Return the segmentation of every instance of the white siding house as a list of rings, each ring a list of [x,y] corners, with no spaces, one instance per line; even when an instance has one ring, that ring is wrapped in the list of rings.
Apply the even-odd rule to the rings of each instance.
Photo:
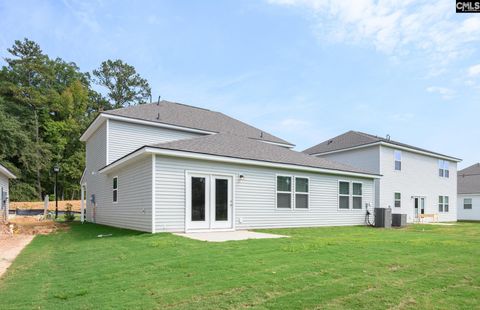
[[[458,183],[458,205],[457,203],[458,219],[461,220],[467,220],[480,221],[480,163],[478,163],[473,165],[462,170],[458,171],[458,175],[457,179]]]
[[[81,183],[86,194],[87,220],[102,224],[150,232],[212,230],[227,230],[257,228],[321,226],[328,225],[360,225],[365,223],[366,210],[374,206],[374,180],[379,176],[370,170],[357,168],[293,151],[290,143],[220,113],[163,101],[157,104],[151,104],[104,112],[93,122],[81,138],[86,143],[87,163]]]
[[[322,158],[326,158],[361,168],[370,170],[381,175],[380,179],[376,180],[375,188],[376,202],[376,207],[392,207],[392,213],[398,213],[407,214],[407,221],[412,222],[419,219],[420,214],[428,214],[435,215],[439,221],[457,221],[457,164],[460,160],[456,158],[432,152],[405,144],[359,132],[351,131],[319,144],[304,151],[305,153]]]
[[[15,175],[6,168],[4,166],[0,165],[0,219],[2,218],[6,218],[8,217],[9,207],[9,179],[16,179]]]

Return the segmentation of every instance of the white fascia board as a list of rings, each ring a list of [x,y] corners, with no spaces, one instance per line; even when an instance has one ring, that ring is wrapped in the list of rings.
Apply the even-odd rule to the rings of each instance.
[[[0,173],[1,173],[8,177],[6,178],[12,179],[16,179],[16,176],[6,168],[1,165],[0,166]]]
[[[441,155],[425,151],[423,151],[403,146],[399,146],[399,145],[381,141],[376,142],[353,147],[347,148],[331,151],[311,154],[311,156],[320,156],[337,153],[354,150],[369,147],[378,145],[382,145],[388,147],[407,151],[436,158],[448,160],[456,162],[459,162],[463,160],[454,157],[446,156]]]
[[[259,139],[255,139],[253,140],[259,141],[270,144],[279,146],[284,147],[290,149],[291,149],[296,146],[292,144],[288,144],[275,142],[264,140]]]
[[[289,164],[276,163],[256,160],[235,158],[222,156],[172,150],[149,147],[145,147],[138,150],[112,164],[101,169],[99,173],[108,173],[118,167],[123,165],[132,159],[143,154],[153,154],[173,157],[203,160],[213,161],[237,164],[251,165],[265,167],[304,171],[327,174],[342,175],[375,179],[382,176],[370,174],[327,169],[304,166]]]
[[[85,178],[86,170],[88,169],[84,168],[80,181],[80,185],[83,185],[85,182]]]

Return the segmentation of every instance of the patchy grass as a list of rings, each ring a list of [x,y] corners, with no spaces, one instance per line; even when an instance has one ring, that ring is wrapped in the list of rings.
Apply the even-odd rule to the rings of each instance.
[[[169,234],[146,234],[98,225],[73,223],[70,230],[44,236],[37,236],[21,254],[0,282],[0,309],[7,309],[139,309],[199,309],[233,309],[250,307],[260,309],[337,309],[341,308],[398,309],[478,309],[480,304],[480,225],[476,223],[464,223],[452,226],[414,225],[404,229],[383,230],[364,227],[342,227],[268,230],[268,232],[290,235],[292,238],[251,240],[220,243],[210,243],[186,239]],[[97,234],[111,234],[111,237],[97,238]]]

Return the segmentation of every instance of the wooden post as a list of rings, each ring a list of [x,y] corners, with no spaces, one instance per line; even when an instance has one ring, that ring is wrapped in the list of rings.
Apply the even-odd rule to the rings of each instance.
[[[47,195],[45,195],[44,200],[44,219],[48,218],[47,217],[48,210],[49,200],[49,196]]]

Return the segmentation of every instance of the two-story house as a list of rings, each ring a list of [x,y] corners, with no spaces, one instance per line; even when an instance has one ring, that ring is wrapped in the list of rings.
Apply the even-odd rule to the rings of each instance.
[[[218,112],[171,102],[163,101],[157,103],[134,106],[100,113],[80,138],[86,143],[86,168],[82,177],[82,195],[86,201],[86,216],[88,221],[149,232],[207,230],[227,230],[257,228],[335,225],[359,225],[364,223],[366,210],[374,205],[374,180],[380,176],[374,172],[291,150],[292,144],[268,133]]]
[[[457,221],[457,164],[461,159],[441,154],[391,140],[388,136],[384,138],[356,131],[350,131],[304,150],[304,153],[320,158],[333,160],[371,171],[381,175],[380,179],[375,182],[376,207],[392,207],[392,213],[407,214],[407,221],[412,222],[418,219],[420,214],[431,214],[437,216],[439,221]]]
[[[457,190],[458,196],[458,201],[457,205],[458,217],[459,220],[467,220],[480,221],[480,162],[473,165],[459,171],[458,170],[457,181],[458,186]]]
[[[9,210],[9,179],[16,179],[15,175],[2,165],[0,163],[0,219],[6,219],[8,218]]]

